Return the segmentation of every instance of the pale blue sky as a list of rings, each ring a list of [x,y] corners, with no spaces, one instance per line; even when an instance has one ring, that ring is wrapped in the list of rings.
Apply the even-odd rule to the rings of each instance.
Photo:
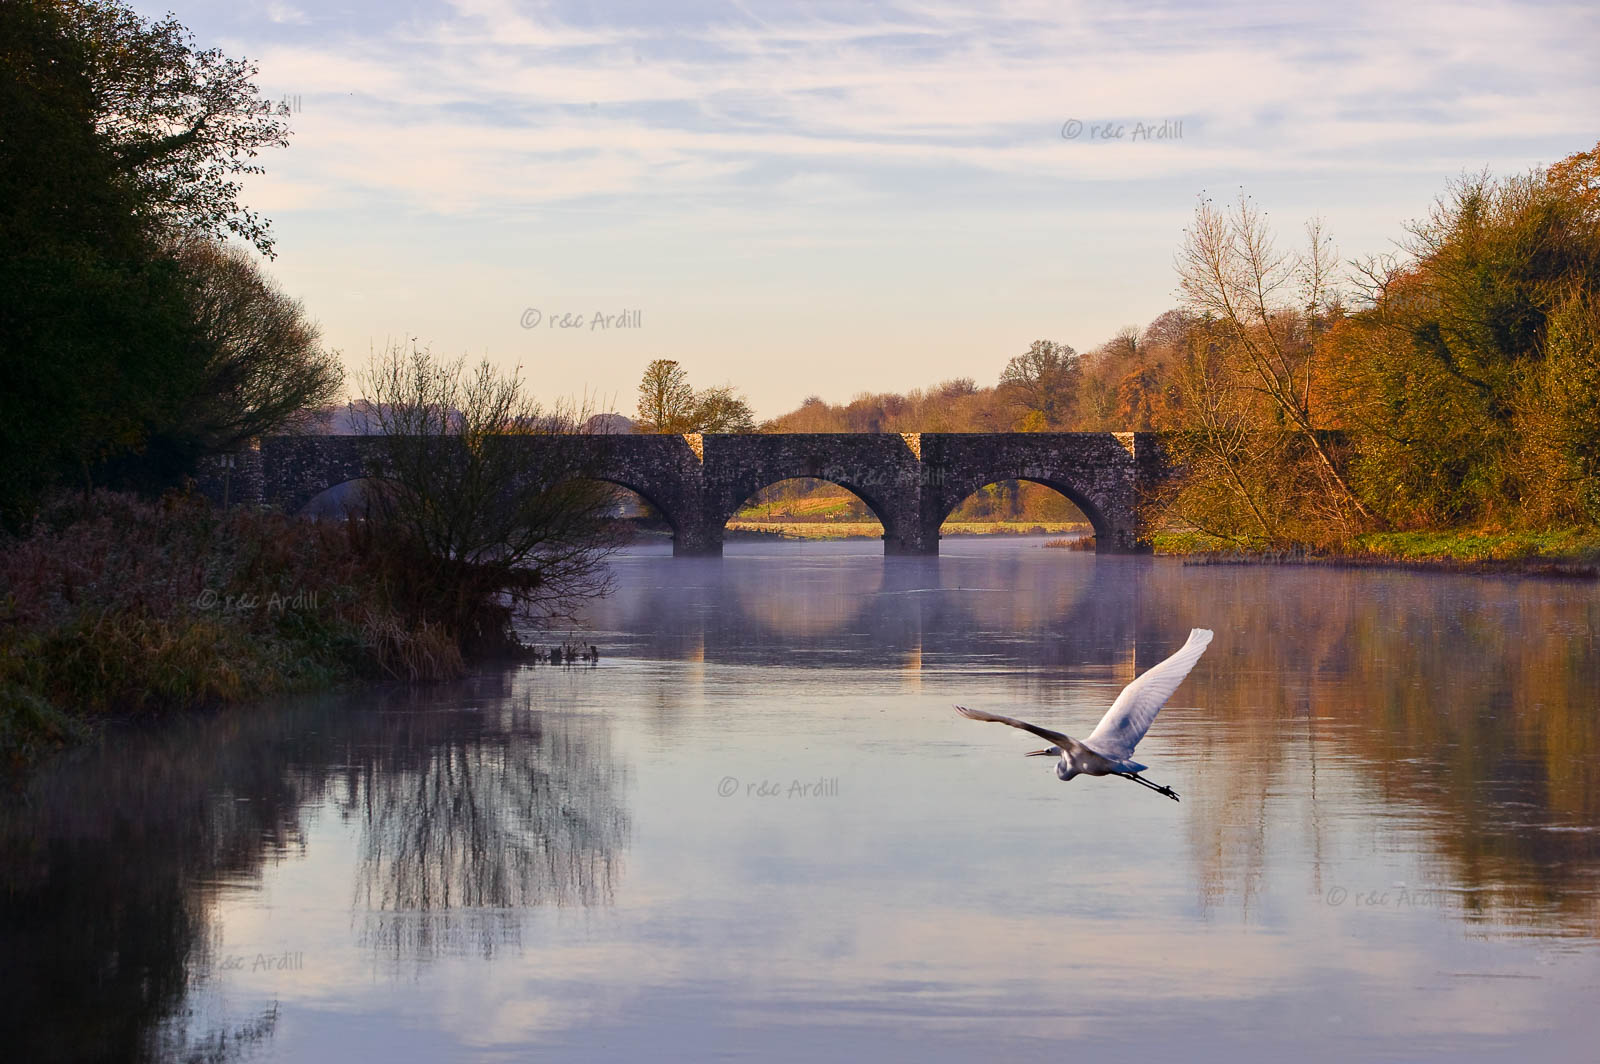
[[[280,256],[269,268],[356,368],[387,339],[417,337],[437,351],[522,366],[545,396],[600,392],[629,414],[645,362],[677,357],[698,386],[733,382],[769,417],[816,393],[836,402],[864,390],[903,390],[960,375],[993,384],[1007,359],[1043,337],[1086,349],[1175,305],[1173,257],[1200,193],[1229,198],[1246,188],[1291,242],[1306,219],[1320,215],[1345,259],[1388,250],[1453,176],[1485,167],[1511,174],[1593,146],[1600,133],[1600,10],[1591,4],[1349,3],[1335,5],[986,3],[959,4],[369,2],[340,3],[169,0],[200,42],[258,61],[261,92],[297,102],[291,147],[262,157],[269,174],[248,183],[246,203],[272,217]],[[639,329],[522,329],[524,310],[584,315],[639,310]],[[1064,139],[1067,120],[1125,125],[1122,140]],[[1135,122],[1183,121],[1181,138],[1134,141]],[[150,17],[167,5],[135,2]]]

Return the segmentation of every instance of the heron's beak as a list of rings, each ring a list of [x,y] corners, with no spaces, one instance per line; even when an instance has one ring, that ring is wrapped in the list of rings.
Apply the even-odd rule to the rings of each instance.
[[[1059,748],[1053,747],[1027,752],[1024,756],[1057,756],[1060,752]]]

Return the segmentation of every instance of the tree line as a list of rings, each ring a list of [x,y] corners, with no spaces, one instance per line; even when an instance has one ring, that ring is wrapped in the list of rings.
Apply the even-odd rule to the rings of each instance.
[[[307,522],[242,508],[216,513],[192,487],[203,462],[266,434],[301,429],[345,390],[342,363],[298,302],[283,294],[262,267],[276,250],[268,221],[241,203],[241,177],[260,172],[259,153],[288,145],[287,109],[259,97],[253,64],[201,46],[173,16],[151,22],[118,0],[5,0],[0,7],[0,432],[0,766],[28,762],[37,752],[83,733],[82,721],[248,699],[365,674],[414,679],[451,675],[468,655],[520,651],[518,622],[553,622],[610,588],[604,558],[619,542],[608,493],[588,478],[584,448],[533,464],[514,437],[577,432],[584,411],[540,405],[513,374],[392,344],[372,359],[349,414],[383,443],[345,523]],[[287,586],[312,597],[316,610],[231,608]]]
[[[1524,174],[1498,178],[1486,172],[1452,182],[1425,217],[1409,226],[1396,254],[1340,263],[1327,233],[1311,221],[1294,249],[1284,250],[1261,210],[1247,196],[1224,206],[1203,198],[1175,256],[1181,304],[1140,329],[1129,327],[1089,352],[1044,339],[1010,359],[993,386],[962,377],[903,393],[863,393],[839,405],[814,396],[758,428],[770,432],[1164,431],[1182,476],[1153,504],[1167,523],[1242,546],[1333,545],[1365,530],[1426,528],[1539,528],[1600,525],[1600,152],[1600,146]]]
[[[229,451],[311,405],[337,397],[342,381],[339,357],[321,344],[317,326],[262,271],[248,248],[270,257],[274,246],[268,222],[239,203],[240,176],[259,172],[258,153],[289,141],[284,110],[257,97],[251,64],[199,46],[174,18],[149,23],[115,0],[8,0],[0,12],[0,245],[0,361],[8,385],[0,394],[0,524],[14,530],[24,525],[49,488],[63,483],[157,489],[181,480],[205,455]]]

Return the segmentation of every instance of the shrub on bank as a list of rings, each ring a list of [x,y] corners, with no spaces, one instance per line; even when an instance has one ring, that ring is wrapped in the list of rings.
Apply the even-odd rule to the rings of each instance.
[[[1350,552],[1365,556],[1401,560],[1499,561],[1522,559],[1564,559],[1592,561],[1600,557],[1600,530],[1573,527],[1534,531],[1422,531],[1369,533],[1354,538]]]
[[[15,763],[29,762],[45,749],[81,737],[98,719],[140,716],[327,686],[354,676],[424,679],[452,675],[463,666],[457,639],[433,618],[396,608],[397,562],[356,523],[314,523],[263,511],[215,511],[198,498],[170,496],[156,503],[109,492],[63,496],[41,514],[27,535],[0,543],[0,758]]]
[[[1166,530],[1152,537],[1157,554],[1217,557],[1279,561],[1312,560],[1431,565],[1437,563],[1455,567],[1477,567],[1498,571],[1510,563],[1559,562],[1591,567],[1600,557],[1600,529],[1569,527],[1534,531],[1474,530],[1371,532],[1354,536],[1333,547],[1300,545],[1284,550],[1259,542],[1236,542],[1193,530]]]

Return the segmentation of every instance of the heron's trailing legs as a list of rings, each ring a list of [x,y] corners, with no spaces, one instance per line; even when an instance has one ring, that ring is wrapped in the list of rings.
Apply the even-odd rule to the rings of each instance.
[[[1180,801],[1179,795],[1168,786],[1158,785],[1144,778],[1136,773],[1117,773],[1122,777],[1138,783],[1145,787],[1170,798],[1175,801]]]

